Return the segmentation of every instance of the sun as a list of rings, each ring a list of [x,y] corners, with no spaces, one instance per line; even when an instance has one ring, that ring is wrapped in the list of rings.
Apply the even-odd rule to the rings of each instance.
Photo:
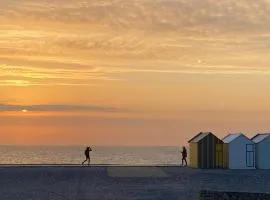
[[[22,113],[27,113],[29,111],[25,109],[24,109],[20,111],[24,112]]]

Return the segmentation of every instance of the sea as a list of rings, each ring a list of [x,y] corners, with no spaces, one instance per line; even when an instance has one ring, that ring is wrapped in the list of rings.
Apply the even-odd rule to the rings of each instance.
[[[99,146],[95,147],[92,147],[91,158],[91,164],[100,165],[147,165],[179,165],[181,162],[181,147],[176,147],[172,146],[168,147],[145,147],[147,146],[139,147],[132,147]],[[20,164],[29,165],[27,164],[33,165],[37,164],[38,165],[66,165],[74,165],[81,164],[85,158],[84,153],[85,147],[81,146],[0,146],[0,165],[22,165]]]

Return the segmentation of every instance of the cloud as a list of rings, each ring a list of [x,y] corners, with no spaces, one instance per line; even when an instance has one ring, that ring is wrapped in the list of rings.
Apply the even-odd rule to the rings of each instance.
[[[0,86],[65,85],[93,85],[112,81],[125,80],[140,73],[164,74],[164,76],[171,76],[175,74],[211,74],[220,75],[257,74],[269,74],[269,36],[270,26],[266,26],[270,21],[270,2],[263,0],[254,1],[250,0],[242,0],[236,1],[230,0],[219,2],[212,0],[132,0],[127,1],[113,0],[88,0],[68,1],[58,0],[53,1],[43,0],[30,0],[20,1],[10,0],[10,3],[0,2],[0,28]]]
[[[61,0],[50,1],[40,0],[34,1],[26,0],[24,1],[12,1],[8,4],[1,3],[0,7],[6,10],[5,14],[10,17],[26,17],[27,19],[43,21],[45,20],[52,21],[59,21],[73,23],[92,23],[92,26],[109,26],[114,29],[124,29],[132,27],[142,29],[149,29],[162,31],[165,30],[178,30],[182,28],[211,28],[218,27],[224,30],[233,28],[236,29],[243,29],[254,27],[261,27],[267,22],[269,22],[269,6],[270,2],[265,0],[258,0],[255,2],[252,0],[238,0],[240,1],[228,0],[217,3],[215,0],[135,0],[124,1],[118,0],[81,0],[75,1],[69,0],[65,1]]]
[[[59,65],[55,64],[55,68],[48,67],[30,67],[21,65],[0,65],[0,87],[11,86],[18,86],[22,87],[27,86],[56,86],[54,85],[63,86],[98,86],[103,85],[107,82],[113,81],[115,82],[133,80],[142,75],[149,75],[153,78],[157,75],[162,74],[165,80],[167,78],[184,74],[223,75],[270,75],[270,68],[262,62],[260,63],[242,63],[240,62],[234,65],[217,64],[205,63],[201,61],[193,64],[183,64],[176,61],[166,62],[167,68],[163,67],[163,63],[152,64],[145,62],[145,64],[141,63],[137,65],[135,61],[126,68],[124,63],[118,63],[117,68],[114,64],[96,67],[88,67],[87,64],[81,65],[77,69],[69,68],[70,67],[64,68],[65,62]],[[51,61],[49,65],[54,65]]]
[[[64,105],[58,104],[55,105],[51,104],[31,105],[16,105],[4,104],[0,104],[0,111],[19,111],[26,110],[32,112],[30,111],[41,112],[75,112],[79,111],[88,112],[94,111],[103,112],[122,112],[127,111],[124,109],[111,107],[107,106],[91,105],[74,105],[62,104]]]

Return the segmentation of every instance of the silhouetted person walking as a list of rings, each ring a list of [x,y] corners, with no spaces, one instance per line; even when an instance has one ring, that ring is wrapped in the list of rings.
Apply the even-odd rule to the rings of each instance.
[[[82,161],[82,165],[87,161],[88,161],[88,165],[90,165],[90,151],[92,151],[91,147],[86,147],[85,152],[84,151],[86,158],[86,159],[83,163]]]
[[[187,166],[187,159],[186,161],[187,155],[187,151],[185,147],[183,147],[183,149],[181,153],[182,153],[182,167],[184,164],[185,161],[185,166]]]

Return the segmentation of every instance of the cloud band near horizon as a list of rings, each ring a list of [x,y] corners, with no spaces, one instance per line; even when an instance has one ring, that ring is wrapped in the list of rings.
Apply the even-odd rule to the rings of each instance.
[[[32,112],[30,111],[41,112],[66,112],[87,111],[92,112],[90,111],[107,112],[125,112],[126,110],[121,108],[109,107],[109,106],[89,105],[79,105],[69,104],[71,105],[65,104],[54,104],[56,105],[50,104],[30,105],[18,105],[4,104],[0,104],[0,111],[19,111],[26,110]]]

